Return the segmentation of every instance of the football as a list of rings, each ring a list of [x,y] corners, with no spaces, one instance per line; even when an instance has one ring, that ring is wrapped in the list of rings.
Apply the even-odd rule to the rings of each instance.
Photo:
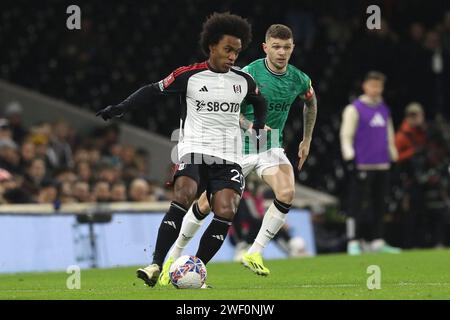
[[[206,266],[199,258],[194,256],[185,255],[178,258],[172,265],[169,271],[170,278],[171,282],[176,288],[181,289],[197,289],[202,287],[206,280],[207,274]]]

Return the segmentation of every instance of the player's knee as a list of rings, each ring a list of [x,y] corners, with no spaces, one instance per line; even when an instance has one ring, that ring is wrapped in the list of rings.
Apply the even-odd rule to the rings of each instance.
[[[214,214],[221,218],[225,219],[229,221],[232,221],[234,217],[235,213],[235,212],[232,207],[233,206],[225,206],[215,209]]]
[[[295,189],[290,187],[285,187],[287,188],[283,188],[275,193],[277,199],[280,201],[284,203],[291,204],[294,198],[295,193]]]
[[[186,208],[189,208],[192,204],[195,199],[196,195],[196,188],[192,187],[191,188],[187,187],[182,189],[175,190],[174,195],[174,201],[175,201],[181,204]]]
[[[233,190],[222,190],[214,195],[212,202],[212,209],[216,215],[227,220],[232,221],[237,210],[240,200],[240,196],[236,194]]]
[[[187,194],[179,194],[179,195],[174,197],[174,201],[184,206],[182,207],[188,208],[192,205],[194,198]]]
[[[223,202],[219,203],[215,203],[214,211],[215,215],[216,215],[227,220],[232,221],[237,210],[237,206],[233,204],[235,203],[229,202]]]

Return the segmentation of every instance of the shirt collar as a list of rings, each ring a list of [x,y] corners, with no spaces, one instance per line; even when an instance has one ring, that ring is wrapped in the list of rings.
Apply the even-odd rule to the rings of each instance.
[[[267,70],[272,74],[276,76],[282,76],[286,74],[287,73],[287,69],[286,71],[282,73],[278,73],[271,70],[268,64],[267,59],[268,58],[264,58],[264,64]]]

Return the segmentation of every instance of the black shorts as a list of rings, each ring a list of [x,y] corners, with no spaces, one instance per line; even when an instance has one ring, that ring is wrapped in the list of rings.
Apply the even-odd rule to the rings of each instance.
[[[223,189],[232,189],[241,196],[245,186],[245,180],[243,176],[241,166],[235,163],[226,162],[221,159],[217,158],[218,159],[217,163],[206,162],[198,163],[192,161],[182,162],[176,166],[176,170],[173,177],[173,184],[177,178],[182,176],[186,176],[191,178],[197,182],[197,195],[200,196],[206,189],[208,200],[210,200],[210,196]]]

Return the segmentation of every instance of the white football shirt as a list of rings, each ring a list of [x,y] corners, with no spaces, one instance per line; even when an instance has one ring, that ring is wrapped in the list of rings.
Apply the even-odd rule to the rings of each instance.
[[[179,68],[173,72],[167,77],[159,82],[159,88],[163,94],[180,93],[183,110],[180,122],[180,129],[178,147],[178,155],[179,159],[191,153],[195,153],[212,156],[241,165],[242,159],[242,148],[241,131],[239,123],[240,105],[244,99],[251,100],[262,99],[255,82],[251,76],[245,72],[233,69],[225,73],[213,72],[206,62]]]

